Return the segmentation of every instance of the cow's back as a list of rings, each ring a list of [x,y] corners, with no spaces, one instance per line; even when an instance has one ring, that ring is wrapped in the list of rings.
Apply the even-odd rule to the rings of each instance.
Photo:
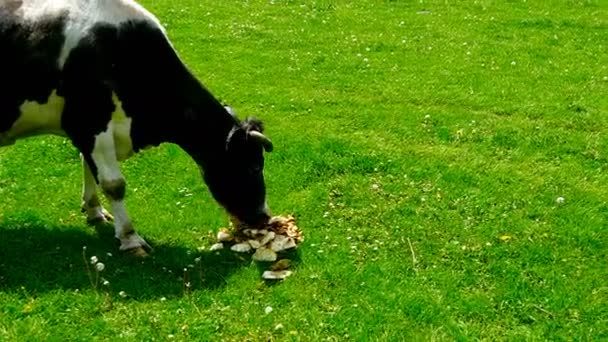
[[[15,138],[42,133],[60,133],[67,128],[89,136],[105,128],[116,106],[114,93],[122,93],[130,97],[131,107],[137,111],[138,100],[145,98],[149,100],[153,94],[133,94],[133,89],[152,86],[148,79],[152,69],[141,66],[153,64],[145,59],[159,60],[155,48],[166,55],[173,56],[174,52],[156,18],[132,0],[0,0],[0,98],[0,146],[12,143]],[[71,108],[78,107],[77,113],[70,113],[65,102],[71,103]],[[161,68],[171,74],[169,63],[165,63]],[[84,105],[89,104],[90,111]],[[143,46],[148,41],[150,46]]]

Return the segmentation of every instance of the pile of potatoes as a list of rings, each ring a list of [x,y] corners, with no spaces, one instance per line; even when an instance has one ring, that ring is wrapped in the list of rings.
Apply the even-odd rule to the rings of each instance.
[[[285,259],[279,260],[278,253],[295,248],[304,240],[302,233],[295,223],[295,219],[291,216],[275,216],[263,227],[259,229],[244,228],[231,231],[227,229],[221,229],[217,236],[218,243],[211,246],[212,251],[223,249],[225,244],[231,244],[230,249],[235,252],[242,253],[253,253],[252,259],[261,262],[274,262],[269,271],[265,271],[262,275],[264,279],[273,280],[279,280],[287,277],[293,273],[288,269],[290,265],[289,260]]]

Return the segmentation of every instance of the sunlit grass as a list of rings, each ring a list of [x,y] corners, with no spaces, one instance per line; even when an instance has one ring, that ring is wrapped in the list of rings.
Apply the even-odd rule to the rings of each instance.
[[[562,340],[600,340],[608,338],[607,250],[608,150],[608,3],[601,1],[510,1],[426,2],[384,1],[257,1],[229,2],[156,0],[143,2],[161,19],[184,61],[221,100],[232,105],[240,116],[255,115],[263,119],[277,150],[267,156],[266,173],[270,205],[275,213],[294,214],[306,235],[293,276],[276,286],[262,282],[260,267],[228,252],[213,254],[197,249],[211,246],[215,230],[227,224],[226,216],[209,195],[192,161],[174,145],[143,152],[122,165],[128,182],[127,205],[137,230],[155,247],[154,257],[142,262],[120,254],[110,228],[90,229],[80,211],[80,168],[77,151],[59,137],[34,138],[0,151],[0,339],[17,340],[210,340]],[[112,306],[103,292],[91,287],[82,256],[83,245],[104,264]],[[184,267],[193,286],[184,292]]]

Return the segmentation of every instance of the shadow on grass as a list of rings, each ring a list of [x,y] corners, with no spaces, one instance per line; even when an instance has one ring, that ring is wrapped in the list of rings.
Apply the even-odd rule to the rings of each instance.
[[[203,252],[169,244],[159,244],[149,241],[154,249],[150,258],[138,259],[118,250],[118,242],[113,236],[113,229],[109,225],[97,227],[97,235],[90,233],[93,228],[83,225],[53,225],[39,219],[31,218],[26,219],[10,220],[5,218],[0,224],[0,291],[26,291],[32,293],[42,293],[57,290],[82,290],[91,289],[86,263],[93,255],[106,266],[101,276],[109,281],[112,292],[125,291],[129,296],[139,299],[150,299],[183,295],[188,281],[192,291],[222,287],[237,270],[250,264],[250,259],[228,252]],[[85,256],[83,256],[83,246],[87,246]],[[89,264],[94,277],[94,268]]]

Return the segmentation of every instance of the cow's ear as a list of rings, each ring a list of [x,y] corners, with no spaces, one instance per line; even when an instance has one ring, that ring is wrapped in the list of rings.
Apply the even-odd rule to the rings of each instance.
[[[264,129],[264,125],[263,125],[262,121],[254,117],[248,117],[242,122],[242,126],[247,132],[252,131],[256,131],[262,133],[263,133]]]

